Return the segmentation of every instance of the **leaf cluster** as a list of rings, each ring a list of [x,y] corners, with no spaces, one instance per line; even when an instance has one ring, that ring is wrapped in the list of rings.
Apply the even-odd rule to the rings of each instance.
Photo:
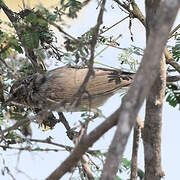
[[[175,39],[175,45],[173,46],[171,51],[174,59],[177,63],[180,59],[180,36],[177,36]]]
[[[27,14],[23,16],[21,15],[22,18],[18,25],[19,26],[20,34],[21,39],[22,37],[22,41],[28,49],[35,49],[39,48],[40,45],[40,43],[43,48],[44,44],[51,44],[53,41],[53,33],[49,28],[48,21],[44,19],[43,14],[40,10],[34,11],[32,10],[31,12],[29,9]]]
[[[166,91],[166,100],[172,107],[176,107],[178,104],[180,107],[180,86],[178,82],[175,83],[167,84]],[[179,62],[180,58],[180,36],[177,36],[175,39],[175,45],[171,47],[171,51],[174,59],[176,62]],[[171,70],[169,67],[168,70],[169,71],[171,72]],[[173,71],[174,73],[174,70]]]
[[[12,53],[13,50],[16,51],[21,54],[23,53],[23,50],[20,43],[18,39],[15,35],[11,34],[1,31],[0,32],[0,48],[1,46],[0,55],[1,59],[4,60],[9,56],[13,54]]]
[[[62,7],[62,10],[65,12],[67,12],[68,17],[73,18],[77,18],[77,13],[81,10],[82,6],[82,3],[80,1],[74,0],[61,0],[60,3]]]

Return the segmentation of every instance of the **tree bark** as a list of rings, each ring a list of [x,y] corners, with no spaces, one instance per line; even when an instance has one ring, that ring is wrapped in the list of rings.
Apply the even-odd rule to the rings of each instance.
[[[141,64],[137,72],[132,86],[122,100],[117,127],[115,134],[109,149],[105,164],[103,170],[101,178],[103,180],[109,180],[114,179],[118,169],[120,163],[122,159],[122,157],[128,138],[130,134],[131,130],[135,123],[135,119],[142,104],[144,100],[147,96],[150,91],[150,89],[157,77],[159,73],[160,63],[160,59],[162,55],[169,33],[175,18],[180,5],[180,1],[178,0],[168,1],[170,0],[165,0],[160,2],[157,9],[157,13],[152,17],[153,23],[150,25],[151,29],[150,29],[146,48]],[[152,1],[157,5],[158,5],[157,1]]]
[[[165,58],[164,55],[162,59],[160,62],[158,75],[151,89],[147,99],[146,106],[146,112],[145,117],[143,143],[144,141],[145,174],[145,180],[149,180],[151,179],[156,180],[160,180],[164,175],[161,165],[161,136],[162,120],[162,116],[163,100],[165,95],[166,81],[166,65]],[[146,34],[147,42],[149,37],[149,36],[154,25],[155,17],[157,18],[159,13],[157,9],[159,5],[160,1],[160,0],[155,1],[151,0],[147,0],[145,1],[146,15]]]
[[[3,89],[2,76],[0,72],[0,103],[4,103],[4,94]]]
[[[132,153],[131,162],[131,169],[130,180],[136,180],[138,167],[138,150],[139,146],[140,134],[141,130],[144,126],[143,122],[142,122],[140,117],[137,117],[137,119],[136,124],[134,128],[133,141]]]
[[[162,120],[162,116],[163,100],[165,95],[166,81],[166,69],[165,58],[163,57],[161,61],[160,67],[160,71],[152,87],[147,99],[146,106],[146,110],[144,128],[144,134],[143,138],[144,146],[145,166],[145,180],[152,180],[150,179],[156,180],[160,180],[164,175],[161,165],[161,136]]]
[[[167,13],[162,13],[155,24],[154,32],[152,31],[151,37],[148,42],[142,62],[131,87],[126,95],[122,101],[121,107],[116,110],[112,115],[94,130],[90,134],[83,137],[70,156],[58,167],[51,173],[47,180],[53,180],[61,178],[66,172],[70,171],[72,167],[74,167],[82,156],[87,150],[96,141],[118,121],[117,131],[113,140],[109,152],[106,162],[104,166],[103,173],[101,179],[105,179],[109,180],[114,179],[116,173],[120,163],[122,159],[122,155],[124,151],[128,138],[135,121],[138,112],[146,96],[147,96],[151,86],[156,78],[158,70],[157,63],[158,65],[171,28],[175,18],[180,5],[180,0],[173,0],[174,3],[169,5],[168,0],[165,0],[162,9],[161,7],[161,12],[165,12]]]

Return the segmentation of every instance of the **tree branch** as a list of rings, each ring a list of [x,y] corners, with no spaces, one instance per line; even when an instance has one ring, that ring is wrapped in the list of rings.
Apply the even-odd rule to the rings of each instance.
[[[26,125],[24,124],[29,123],[30,120],[27,118],[24,119],[19,121],[18,121],[13,125],[12,126],[0,131],[0,139],[4,134],[4,133],[14,130],[21,126]]]
[[[6,14],[13,26],[16,31],[17,34],[22,44],[22,45],[24,48],[26,55],[30,60],[36,72],[41,72],[41,67],[40,69],[39,65],[37,61],[37,58],[33,50],[29,49],[27,49],[27,48],[24,44],[21,37],[22,36],[20,30],[19,32],[18,23],[18,14],[9,9],[3,1],[2,3],[1,1],[0,6],[3,10],[5,14]]]
[[[94,59],[95,47],[97,42],[99,31],[100,26],[103,22],[103,12],[104,14],[106,0],[102,0],[101,7],[97,20],[97,24],[96,25],[93,29],[93,32],[92,37],[90,50],[91,54],[90,57],[88,67],[89,68],[86,76],[84,80],[76,94],[74,96],[72,103],[74,103],[76,107],[80,102],[82,94],[86,91],[85,90],[87,85],[90,78],[90,76],[92,76],[94,71],[93,70]],[[74,102],[74,100],[76,100],[75,103]],[[75,98],[78,97],[78,99]]]
[[[100,33],[101,35],[113,28],[125,20],[129,17],[129,15],[125,17],[112,25]]]
[[[3,150],[10,149],[22,151],[32,151],[30,152],[34,151],[39,152],[45,151],[44,152],[54,151],[55,152],[62,151],[62,149],[58,149],[46,148],[38,148],[40,147],[36,148],[31,148],[30,146],[24,147],[15,147],[7,145],[1,145],[0,143],[0,146]]]
[[[132,17],[138,18],[136,19],[140,20],[140,21],[145,27],[145,18],[141,11],[140,10],[134,0],[133,2],[132,0],[132,4],[133,10],[130,9],[130,6],[129,6],[125,3],[120,2],[120,0],[114,0],[115,2],[127,11],[132,15],[134,16]]]
[[[150,88],[150,81],[152,85],[152,83],[155,78],[154,73],[156,74],[157,69],[156,66],[157,62],[160,58],[161,57],[161,53],[163,50],[163,46],[166,42],[167,38],[169,32],[176,15],[178,7],[173,7],[173,12],[171,9],[171,14],[173,17],[169,19],[169,21],[166,20],[166,24],[167,28],[161,28],[163,20],[159,18],[156,20],[160,20],[162,21],[158,22],[160,30],[157,34],[153,33],[158,36],[153,37],[151,41],[149,42],[147,50],[145,51],[145,55],[142,62],[141,66],[142,66],[137,74],[137,75],[131,89],[128,93],[129,94],[128,96],[132,94],[130,101],[131,103],[124,104],[127,98],[123,98],[123,103],[120,108],[119,108],[109,117],[100,125],[95,129],[88,135],[86,135],[82,138],[77,146],[72,153],[60,166],[56,168],[56,170],[51,173],[49,177],[47,177],[47,180],[55,180],[60,178],[66,173],[71,170],[71,168],[75,166],[84,153],[88,150],[88,148],[92,146],[94,142],[95,142],[105,133],[116,124],[119,118],[119,116],[122,111],[124,112],[124,108],[128,108],[129,112],[130,115],[135,117],[136,116],[131,113],[133,107],[136,111],[138,111],[139,107],[137,109],[136,105],[137,105],[136,101],[141,105]],[[157,55],[153,59],[149,49],[151,49],[154,55]],[[144,62],[146,58],[149,58],[153,61],[147,61],[147,63],[144,63]],[[119,121],[119,126],[120,126],[124,127],[122,122],[122,118],[120,123]],[[165,16],[165,20],[169,14],[170,13],[166,13]],[[155,42],[156,46],[153,46]],[[135,88],[135,93],[133,92],[134,90]],[[157,51],[157,48],[154,47],[158,47]],[[153,75],[151,76],[148,75]],[[116,158],[119,156],[115,157]],[[112,178],[111,176],[110,179]]]
[[[175,61],[170,53],[166,47],[165,49],[165,55],[167,64],[169,64],[173,67],[180,73],[180,65]]]
[[[131,171],[130,180],[136,180],[137,173],[138,167],[137,162],[138,156],[138,152],[139,144],[140,136],[141,128],[143,128],[143,123],[140,118],[141,117],[137,117],[137,119],[136,124],[134,128],[133,141],[132,155],[131,160]]]
[[[171,31],[169,37],[170,35],[169,39],[170,38],[174,35],[174,32],[175,34],[177,30],[180,29],[180,24],[179,24]]]
[[[4,95],[4,89],[3,91],[4,87],[3,89],[2,76],[2,74],[0,72],[0,103],[4,103],[5,102]]]
[[[68,158],[53,172],[51,174],[47,179],[48,180],[55,180],[60,178],[67,172],[71,170],[71,168],[75,166],[78,162],[82,156],[88,149],[90,147],[91,147],[94,142],[95,142],[104,134],[115,125],[118,119],[119,113],[119,109],[118,109],[101,124],[91,132],[90,133],[89,135],[85,135],[80,141],[74,150]]]
[[[161,67],[159,74],[154,83],[148,96],[146,104],[146,111],[144,127],[144,133],[145,131],[143,138],[144,145],[145,165],[145,180],[151,179],[156,180],[160,180],[164,175],[161,165],[161,138],[162,118],[162,113],[163,101],[165,96],[166,80],[166,73],[165,58],[162,58],[160,67]]]
[[[60,120],[63,124],[65,127],[67,131],[67,134],[68,138],[74,142],[78,137],[77,136],[77,132],[73,131],[69,125],[69,124],[64,115],[62,114],[64,113],[58,113]],[[85,156],[83,155],[81,159],[82,166],[89,180],[94,179],[93,173],[91,171],[89,163],[87,161]],[[88,151],[90,155],[91,153],[92,155],[92,151]],[[93,151],[96,152],[98,151]],[[71,149],[72,151],[72,148]]]
[[[131,4],[133,9],[132,11],[129,6],[128,6],[124,3],[123,3],[118,0],[114,0],[116,3],[126,10],[136,18],[146,27],[145,17],[144,16],[139,8],[135,2],[135,0],[131,0]],[[167,48],[166,46],[164,53],[165,53],[166,61],[169,64],[173,67],[179,72],[180,72],[180,65],[175,61],[170,53]],[[169,37],[170,39],[172,35],[172,34],[179,29],[180,26],[179,25],[170,32]]]
[[[120,113],[117,128],[112,142],[110,146],[108,154],[105,162],[101,179],[106,180],[114,179],[120,163],[122,159],[122,155],[124,151],[129,135],[133,126],[134,126],[136,117],[139,110],[145,98],[148,94],[151,86],[155,80],[157,76],[159,69],[159,62],[171,28],[175,19],[177,12],[179,8],[180,2],[177,0],[170,4],[171,3],[167,0],[164,1],[163,0],[159,9],[157,17],[152,19],[155,21],[150,32],[145,52],[140,66],[137,72],[134,80],[131,87],[125,96],[123,97],[121,106],[119,111]]]

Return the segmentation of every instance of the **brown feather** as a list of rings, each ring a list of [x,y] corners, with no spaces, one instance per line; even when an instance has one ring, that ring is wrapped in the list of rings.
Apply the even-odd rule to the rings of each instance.
[[[54,101],[59,102],[63,100],[68,103],[71,103],[72,98],[74,94],[76,94],[79,89],[81,86],[87,74],[88,70],[88,68],[79,69],[73,68],[62,67],[51,71],[46,75],[47,81],[47,82],[42,85],[39,90],[39,94],[42,94],[49,99]],[[91,76],[87,85],[86,89],[88,93],[84,93],[83,98],[82,96],[81,104],[86,106],[90,103],[89,101],[91,100],[91,107],[96,107],[101,105],[111,96],[117,91],[122,88],[130,85],[132,81],[132,74],[129,74],[129,78],[126,73],[126,77],[124,80],[122,72],[122,76],[118,74],[118,78],[121,80],[118,84],[116,81],[116,79],[112,79],[112,74],[118,71],[116,71],[109,69],[105,69],[97,68],[96,67],[94,76]],[[116,77],[117,78],[117,74]]]
[[[42,75],[38,73],[27,77],[15,83],[12,87],[10,92],[11,96],[10,100],[15,102],[24,104],[33,107],[43,108],[52,110],[67,111],[79,111],[85,106],[90,106],[94,108],[98,107],[104,104],[107,99],[120,89],[127,88],[132,82],[134,74],[110,69],[100,68],[94,68],[94,75],[90,77],[86,88],[86,92],[81,96],[81,102],[79,106],[75,108],[69,106],[74,96],[78,91],[82,84],[88,72],[88,68],[79,68],[81,69],[74,68],[70,68],[65,66],[49,71]]]

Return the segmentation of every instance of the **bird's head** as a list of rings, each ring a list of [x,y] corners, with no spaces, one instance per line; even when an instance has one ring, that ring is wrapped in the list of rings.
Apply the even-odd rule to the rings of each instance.
[[[6,101],[6,104],[9,104],[10,102],[18,104],[27,105],[29,106],[30,104],[31,96],[33,93],[38,91],[39,87],[45,80],[44,76],[38,73],[35,73],[35,74],[28,76],[22,79],[15,82],[12,86],[10,90],[10,92]]]
[[[14,103],[12,102],[20,104],[25,104],[25,100],[28,94],[27,90],[28,84],[26,83],[26,79],[21,79],[23,80],[19,80],[14,83],[11,88],[8,96],[6,102],[8,105],[10,102]]]

